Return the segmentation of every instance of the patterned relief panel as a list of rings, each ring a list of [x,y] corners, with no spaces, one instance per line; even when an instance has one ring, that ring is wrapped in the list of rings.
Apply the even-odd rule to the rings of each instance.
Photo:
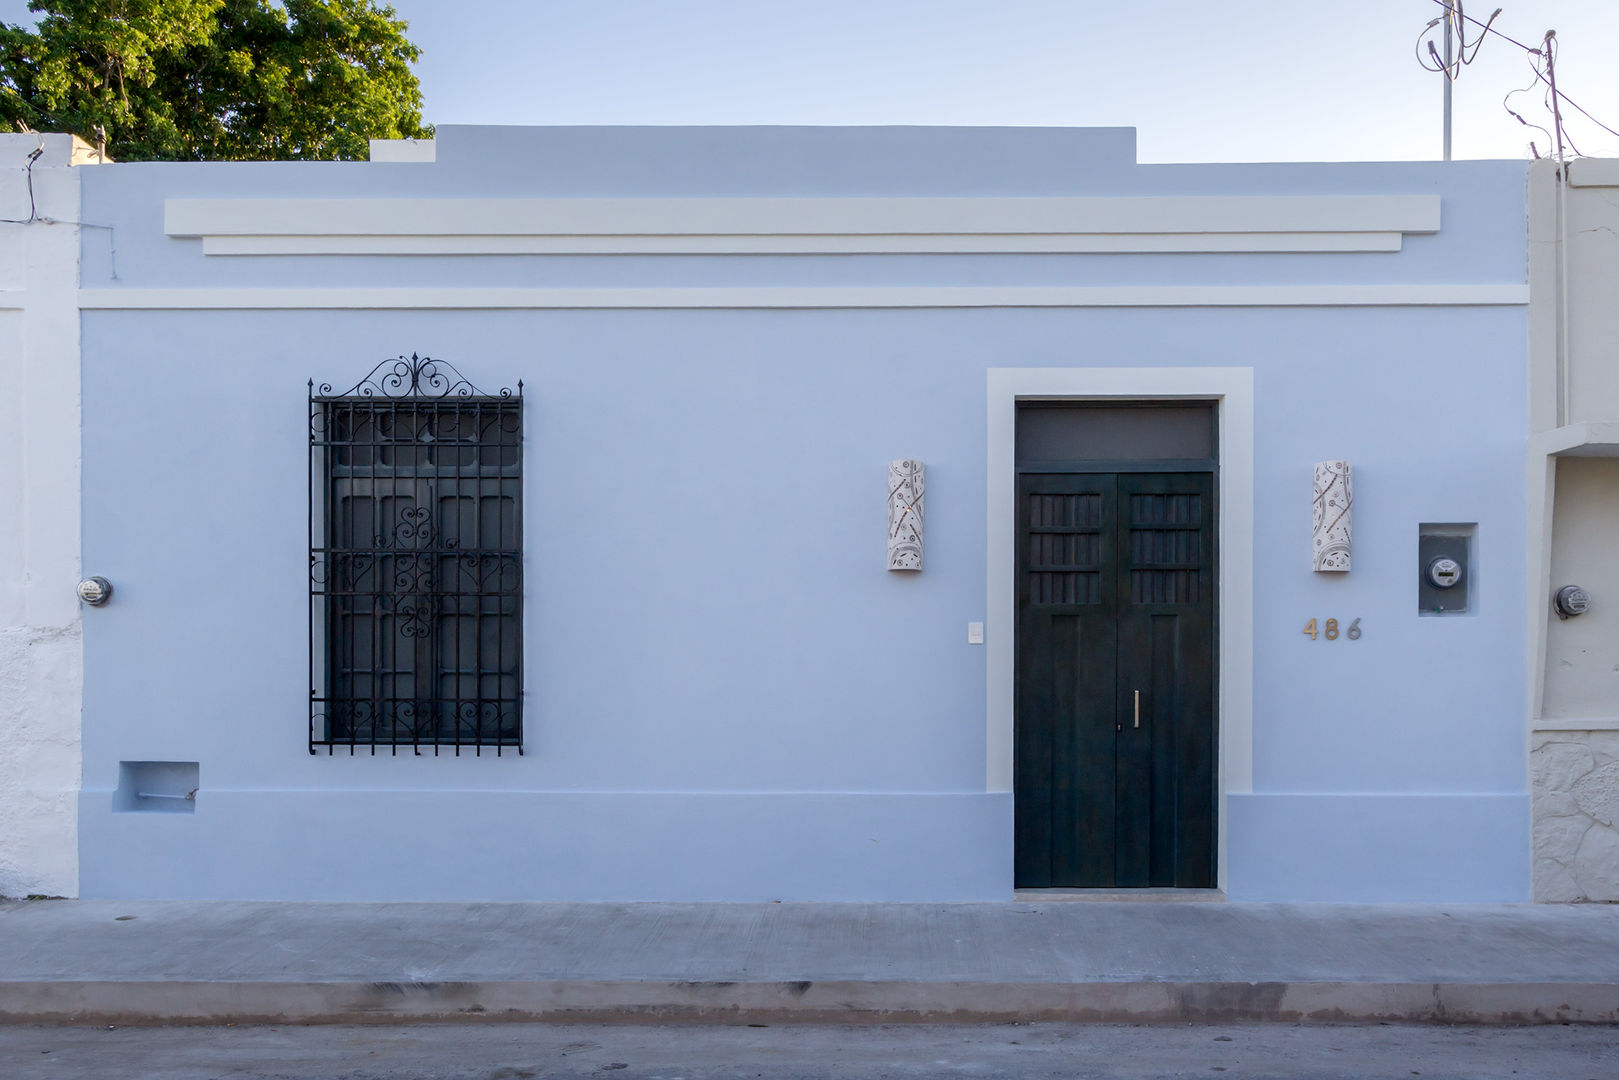
[[[1102,496],[1098,493],[1030,494],[1027,499],[1029,599],[1036,604],[1097,604],[1101,602],[1101,536],[1103,512]]]
[[[1345,461],[1323,461],[1314,466],[1312,529],[1313,533],[1312,556],[1314,570],[1320,572],[1348,572],[1351,568],[1353,490],[1351,465]]]
[[[923,565],[923,541],[925,482],[925,467],[922,461],[911,459],[890,461],[888,469],[888,521],[887,566],[889,570],[921,570]]]
[[[1194,604],[1200,601],[1201,589],[1200,561],[1202,544],[1203,502],[1202,495],[1194,494],[1132,494],[1129,498],[1129,516],[1130,602],[1138,604]]]

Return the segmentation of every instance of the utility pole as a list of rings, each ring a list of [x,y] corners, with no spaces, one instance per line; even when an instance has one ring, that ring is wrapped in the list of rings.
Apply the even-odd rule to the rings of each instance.
[[[1548,84],[1550,89],[1549,99],[1553,115],[1557,158],[1561,164],[1564,158],[1563,123],[1561,119],[1560,103],[1555,78],[1555,58],[1554,53],[1555,30],[1548,30],[1543,40],[1542,49],[1546,63]],[[1566,169],[1565,165],[1560,164],[1559,169]]]
[[[1453,0],[1445,0],[1444,33],[1444,53],[1443,60],[1445,77],[1443,87],[1442,160],[1447,161],[1452,160],[1452,107],[1453,59]]]

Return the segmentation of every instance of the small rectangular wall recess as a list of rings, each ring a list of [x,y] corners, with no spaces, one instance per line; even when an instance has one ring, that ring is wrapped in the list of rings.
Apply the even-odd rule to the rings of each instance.
[[[1470,614],[1476,603],[1476,570],[1474,554],[1476,523],[1426,523],[1419,525],[1418,576],[1418,613],[1422,616],[1451,616]],[[1441,584],[1445,580],[1454,580],[1447,588]],[[1436,563],[1441,569],[1436,573]]]
[[[195,813],[195,795],[199,787],[199,764],[195,762],[125,761],[119,764],[119,783],[113,797],[113,811],[120,812]]]

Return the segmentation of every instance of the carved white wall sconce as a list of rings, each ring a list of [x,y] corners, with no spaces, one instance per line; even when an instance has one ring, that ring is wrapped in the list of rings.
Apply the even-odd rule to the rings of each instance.
[[[890,461],[888,469],[888,521],[887,566],[889,570],[921,571],[923,563],[924,478],[924,462],[912,459]]]
[[[1351,539],[1353,498],[1351,465],[1346,461],[1325,461],[1316,463],[1314,470],[1313,529],[1313,570],[1320,572],[1348,572],[1351,568]]]

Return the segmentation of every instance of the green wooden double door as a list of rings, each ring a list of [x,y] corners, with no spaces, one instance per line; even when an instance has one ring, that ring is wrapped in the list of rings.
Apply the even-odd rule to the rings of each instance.
[[[1015,809],[1017,887],[1213,887],[1215,880],[1215,504],[1212,472],[1028,472],[1019,476],[1018,511]]]

